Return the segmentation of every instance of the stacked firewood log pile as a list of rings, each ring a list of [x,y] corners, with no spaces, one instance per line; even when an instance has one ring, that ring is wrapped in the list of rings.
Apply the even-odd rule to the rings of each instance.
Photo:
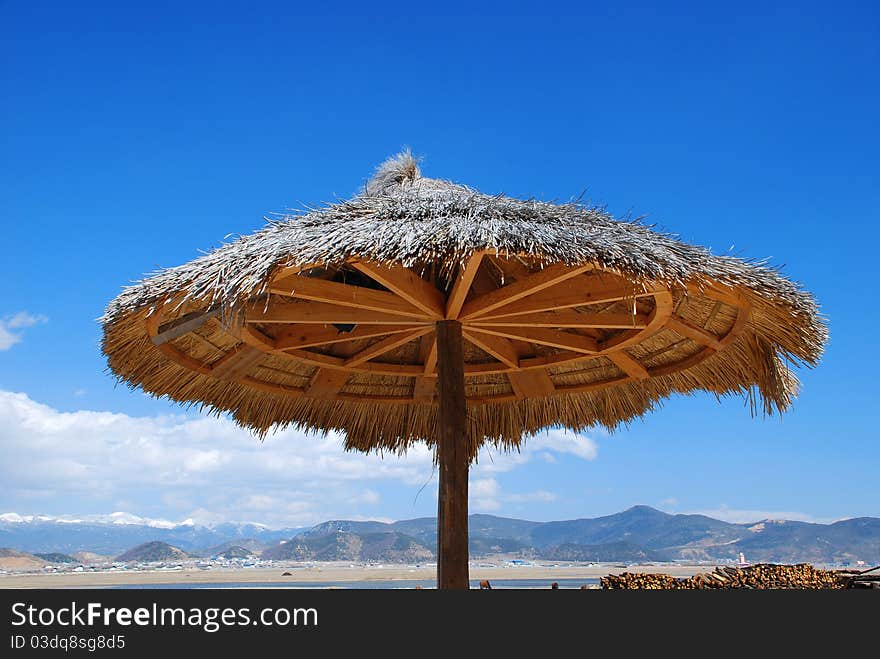
[[[811,589],[845,589],[849,584],[851,577],[838,571],[820,570],[808,564],[789,565],[760,564],[744,568],[718,567],[711,572],[698,574],[686,579],[677,579],[666,574],[632,573],[626,572],[601,578],[600,582],[603,589]]]

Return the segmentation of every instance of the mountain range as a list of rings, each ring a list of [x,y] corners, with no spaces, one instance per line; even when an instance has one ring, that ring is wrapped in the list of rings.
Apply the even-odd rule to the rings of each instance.
[[[735,559],[741,551],[750,561],[832,563],[880,563],[880,518],[864,517],[823,524],[781,520],[765,520],[748,524],[733,524],[702,515],[669,514],[646,506],[635,506],[625,511],[602,517],[550,522],[535,522],[480,514],[470,515],[470,550],[473,557],[502,554],[557,560],[606,561],[716,560]],[[71,554],[80,550],[122,558],[132,546],[161,542],[190,556],[261,557],[287,560],[432,561],[436,545],[436,519],[422,518],[393,522],[333,520],[307,528],[272,529],[258,524],[223,524],[213,525],[152,523],[130,519],[70,521],[43,517],[26,518],[0,514],[0,547],[11,547],[22,552]],[[170,559],[178,555],[156,544],[151,550],[139,549],[138,560],[157,552]]]

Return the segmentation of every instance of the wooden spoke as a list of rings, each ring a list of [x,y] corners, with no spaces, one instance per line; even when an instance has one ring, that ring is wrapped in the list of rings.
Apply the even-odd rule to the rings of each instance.
[[[307,301],[270,305],[267,310],[263,303],[253,303],[247,309],[247,323],[293,323],[316,324],[356,324],[423,325],[429,322],[425,319],[395,315],[364,309],[348,308],[326,303]]]
[[[662,290],[652,293],[655,305],[648,324],[643,330],[631,330],[622,332],[618,335],[599,342],[600,349],[604,353],[622,349],[638,343],[654,335],[663,329],[666,322],[673,310],[673,296],[668,290]]]
[[[435,377],[414,377],[413,394],[413,400],[417,402],[431,402],[436,396],[436,392],[438,379]]]
[[[441,319],[445,316],[446,301],[443,293],[436,288],[429,282],[421,278],[412,271],[399,265],[386,266],[364,261],[356,261],[351,264],[357,269],[390,290],[434,319]]]
[[[180,337],[200,327],[211,318],[217,316],[222,308],[218,305],[205,310],[188,313],[172,321],[167,322],[158,327],[156,335],[152,337],[152,342],[157,346]]]
[[[327,368],[318,368],[311,380],[305,392],[306,395],[315,398],[332,398],[342,389],[352,373],[346,371]]]
[[[381,341],[367,347],[345,360],[344,366],[356,366],[394,349],[426,334],[433,331],[433,328],[429,326],[416,329],[405,333],[392,335]]]
[[[394,293],[298,275],[294,275],[272,282],[269,287],[269,292],[297,298],[386,313],[425,318],[425,313]]]
[[[587,354],[593,354],[598,352],[599,348],[596,340],[588,337],[558,330],[538,328],[513,328],[468,326],[469,333],[474,332],[486,333],[503,337],[523,340],[529,342]]]
[[[625,373],[629,376],[639,380],[643,380],[649,378],[649,372],[635,359],[623,350],[618,350],[604,355],[609,359]]]
[[[635,297],[649,296],[653,293],[635,290],[632,285],[623,285],[619,279],[577,277],[554,285],[526,298],[497,308],[493,311],[480,317],[486,319],[565,309],[582,306],[612,302]]]
[[[612,313],[582,313],[575,311],[563,311],[528,314],[487,319],[476,318],[467,325],[482,326],[537,327],[558,328],[562,327],[577,328],[639,329],[646,327],[649,318],[644,314]]]
[[[691,339],[707,347],[719,350],[723,347],[719,338],[704,329],[684,320],[677,316],[673,315],[666,321],[666,326],[681,335]]]
[[[427,376],[435,375],[438,355],[437,346],[436,333],[433,332],[424,336],[420,348],[420,361],[424,367],[424,374]]]
[[[445,319],[454,319],[458,317],[464,304],[480,265],[483,257],[483,252],[477,252],[472,255],[463,267],[446,301],[445,314]]]
[[[462,309],[460,316],[464,319],[468,319],[487,314],[493,310],[511,303],[592,269],[591,265],[572,267],[562,264],[557,264],[548,267],[525,278],[486,294],[466,303]]]
[[[349,332],[342,332],[333,326],[293,325],[283,329],[276,338],[274,344],[275,350],[282,351],[344,342],[411,331],[414,327],[410,325],[395,326],[391,325],[366,325],[357,327]]]
[[[519,362],[519,356],[517,351],[511,342],[506,338],[489,334],[473,333],[465,329],[462,333],[467,340],[491,355],[510,368],[518,368]]]
[[[515,393],[517,398],[521,399],[525,398],[546,396],[554,393],[556,389],[549,375],[545,369],[533,369],[525,371],[515,371],[508,373],[508,378]]]
[[[244,375],[250,368],[254,366],[265,356],[264,352],[247,344],[241,344],[239,347],[232,350],[215,362],[210,365],[211,374],[216,377],[225,380],[234,380]]]
[[[290,350],[287,354],[304,363],[315,366],[345,370],[364,373],[387,375],[398,377],[408,377],[423,376],[423,366],[416,364],[401,364],[370,362],[366,362],[356,365],[346,365],[344,358],[303,350]]]
[[[242,316],[231,316],[222,331],[243,343],[224,354],[212,337],[190,334],[221,313],[217,306],[166,320],[159,305],[143,318],[148,339],[171,361],[197,375],[214,377],[265,392],[336,401],[437,404],[438,360],[437,324],[455,322],[464,339],[492,357],[492,361],[462,364],[465,376],[505,375],[511,389],[497,394],[490,388],[471,387],[467,405],[507,402],[564,393],[586,392],[678,373],[709,359],[748,331],[751,307],[742,291],[709,282],[689,286],[684,296],[699,294],[711,309],[702,324],[676,314],[672,289],[662,285],[630,283],[617,274],[583,275],[593,266],[571,267],[556,265],[533,273],[525,263],[487,253],[475,253],[461,265],[447,297],[409,269],[357,262],[353,266],[389,290],[380,290],[331,281],[337,272],[331,269],[302,273],[299,268],[288,269],[267,288],[274,297],[254,299]],[[392,395],[342,393],[352,373],[412,378],[412,388]],[[267,353],[316,370],[307,386],[279,383],[258,379],[263,367],[288,376],[276,363],[260,365]],[[621,373],[598,382],[555,385],[547,368],[583,363],[582,372],[607,367],[606,357]],[[647,367],[658,360],[643,356],[650,345],[653,356],[695,340],[701,349],[676,362]],[[409,364],[372,361],[415,340]],[[737,316],[730,330],[719,337],[705,328],[730,313],[733,306]],[[189,353],[200,348],[190,340],[174,342],[187,334],[215,350],[198,354],[222,354],[215,361]],[[671,330],[667,340],[642,347],[639,359],[627,351],[666,329]],[[283,325],[276,330],[260,328],[261,323]],[[165,309],[181,303],[179,296],[164,305]]]

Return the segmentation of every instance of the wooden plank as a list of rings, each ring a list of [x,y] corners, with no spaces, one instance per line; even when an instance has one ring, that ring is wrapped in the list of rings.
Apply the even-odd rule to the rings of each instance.
[[[221,310],[220,304],[206,310],[190,312],[174,320],[162,324],[157,328],[157,332],[151,339],[155,346],[161,345],[180,337],[200,327],[208,320],[220,314]]]
[[[334,398],[343,387],[351,375],[351,373],[346,371],[326,368],[318,368],[305,391],[305,395],[314,398]]]
[[[342,332],[333,326],[303,325],[291,325],[281,330],[275,340],[274,347],[278,351],[341,343],[354,340],[369,338],[410,331],[414,328],[410,325],[395,326],[391,325],[367,325],[359,326],[349,332]]]
[[[420,318],[425,318],[425,313],[394,293],[298,275],[293,275],[270,283],[268,290],[272,293],[298,298],[350,307]]]
[[[385,266],[371,262],[357,261],[352,263],[354,267],[390,290],[434,319],[441,319],[445,316],[446,300],[442,292],[412,271],[399,265]]]
[[[354,355],[345,360],[345,367],[355,366],[379,356],[426,334],[432,331],[433,328],[429,326],[415,329],[405,333],[397,334],[392,335],[363,349]]]
[[[468,332],[486,333],[507,338],[518,339],[534,343],[587,354],[595,354],[599,349],[596,339],[559,330],[539,328],[509,328],[468,326]]]
[[[437,355],[437,347],[436,336],[433,332],[424,336],[420,348],[420,362],[424,368],[424,374],[427,376],[432,376],[436,373]]]
[[[672,315],[666,322],[666,327],[673,330],[683,336],[691,339],[705,346],[718,350],[724,347],[719,337],[677,316]]]
[[[474,332],[474,334],[464,329],[463,334],[466,339],[494,357],[507,366],[511,368],[517,368],[519,361],[519,355],[516,349],[508,339],[502,337],[489,334]]]
[[[469,589],[468,558],[468,473],[470,461],[470,443],[467,430],[467,407],[463,366],[462,328],[459,322],[451,320],[437,322],[439,382],[439,432],[436,445],[439,482],[438,503],[437,589]]]
[[[594,266],[588,265],[573,267],[563,264],[555,264],[509,285],[497,289],[466,303],[462,309],[460,316],[464,320],[487,314],[496,309],[509,304],[590,270]]]
[[[483,252],[475,252],[468,260],[460,272],[456,281],[446,301],[445,314],[445,319],[454,319],[458,317],[464,304],[482,260]]]
[[[542,397],[555,393],[555,387],[549,375],[545,369],[534,369],[525,371],[513,371],[508,373],[508,378],[518,399]]]
[[[413,400],[417,402],[432,402],[436,395],[438,378],[432,377],[414,377],[413,394]]]
[[[619,313],[583,313],[575,311],[558,311],[537,313],[486,319],[476,318],[467,325],[482,326],[537,327],[558,328],[562,327],[577,328],[641,329],[648,324],[648,316],[643,314]]]
[[[423,369],[421,365],[413,364],[398,364],[374,362],[367,362],[354,366],[346,366],[344,358],[303,350],[291,350],[285,353],[305,363],[315,366],[365,373],[371,373],[401,377],[414,377],[423,375]]]
[[[580,306],[609,303],[634,297],[651,296],[650,292],[636,290],[634,286],[626,284],[622,285],[618,279],[604,281],[598,286],[587,277],[569,279],[546,289],[536,294],[501,307],[488,314],[481,316],[481,320],[485,319],[566,309]]]
[[[662,330],[673,311],[673,298],[671,292],[667,289],[657,289],[652,294],[655,304],[655,310],[650,314],[648,325],[642,330],[635,330],[625,331],[598,344],[602,353],[622,349],[644,341]]]
[[[648,378],[649,374],[645,367],[635,359],[623,350],[619,350],[613,352],[605,353],[605,356],[629,376],[639,380],[644,380]]]
[[[365,309],[350,308],[321,302],[305,301],[277,304],[272,304],[266,309],[263,303],[255,303],[247,306],[246,322],[253,323],[357,324],[424,325],[429,322],[425,319],[389,314]]]
[[[248,344],[240,344],[238,347],[232,350],[210,365],[211,375],[220,379],[233,381],[237,379],[258,363],[265,356],[264,352]]]

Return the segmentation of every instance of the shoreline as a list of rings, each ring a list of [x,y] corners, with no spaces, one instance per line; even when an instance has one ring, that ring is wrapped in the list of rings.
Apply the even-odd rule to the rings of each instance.
[[[325,566],[256,568],[244,569],[237,568],[205,570],[197,569],[89,572],[55,574],[25,573],[0,575],[0,589],[104,588],[109,587],[180,584],[183,588],[190,584],[215,584],[236,583],[243,587],[253,583],[254,589],[265,583],[326,583],[428,580],[436,579],[436,568],[400,565],[370,566],[354,566],[329,564]],[[662,573],[677,577],[686,577],[713,569],[708,565],[636,565],[623,567],[618,564],[600,565],[569,565],[554,567],[530,566],[473,566],[470,571],[470,580],[549,580],[576,579],[595,580],[603,576],[625,572],[643,572]]]

